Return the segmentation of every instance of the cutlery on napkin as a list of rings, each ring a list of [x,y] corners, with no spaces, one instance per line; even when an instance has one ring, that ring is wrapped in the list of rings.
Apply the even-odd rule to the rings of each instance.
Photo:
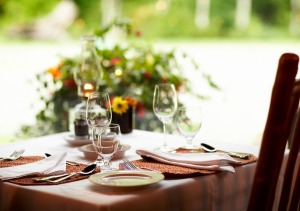
[[[19,178],[32,175],[46,175],[51,174],[62,173],[66,171],[66,159],[67,153],[65,152],[63,153],[59,153],[51,156],[39,161],[32,163],[21,165],[11,167],[1,168],[0,169],[0,180],[7,180]]]
[[[136,153],[145,159],[150,158],[159,162],[168,164],[181,166],[191,168],[208,170],[227,171],[234,173],[235,171],[233,167],[229,164],[240,164],[241,162],[234,159],[228,155],[223,153],[216,153],[212,154],[208,153],[190,154],[180,154],[168,153],[157,151],[140,150],[136,150]]]

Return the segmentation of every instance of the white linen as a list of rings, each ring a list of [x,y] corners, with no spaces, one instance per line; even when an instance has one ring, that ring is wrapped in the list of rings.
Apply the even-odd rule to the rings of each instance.
[[[223,153],[199,153],[195,154],[191,153],[180,154],[165,152],[150,150],[152,151],[146,150],[136,150],[136,153],[142,157],[151,158],[157,161],[168,164],[175,165],[192,168],[198,169],[209,170],[228,171],[234,173],[235,171],[233,167],[228,163],[241,163],[228,155]]]
[[[66,171],[66,157],[67,153],[65,152],[63,153],[59,153],[51,156],[39,161],[32,163],[21,165],[11,167],[1,168],[0,169],[0,180],[5,180],[18,178],[30,175],[44,175],[52,173],[61,173]]]
[[[110,189],[97,185],[93,184],[87,179],[56,185],[18,185],[8,182],[0,182],[0,211],[4,210],[57,211],[82,211],[86,210],[93,211],[121,211],[125,209],[133,211],[146,211],[150,210],[161,211],[169,210],[192,211],[206,210],[217,211],[221,210],[240,211],[246,210],[251,189],[252,181],[256,166],[256,162],[250,164],[237,166],[234,174],[225,172],[182,179],[166,179],[157,184],[140,188],[119,189],[111,188]],[[67,160],[75,161],[78,163],[88,164],[94,161],[94,159],[86,159],[78,148],[68,144],[68,142],[63,137],[69,133],[64,133],[56,134],[4,144],[0,146],[0,154],[22,148],[26,150],[26,155],[35,156],[44,156],[45,151],[53,155],[60,152],[67,152]],[[159,133],[139,130],[133,130],[132,133],[122,135],[122,143],[131,145],[131,149],[125,152],[125,158],[129,160],[136,160],[141,157],[135,153],[137,149],[143,149],[148,150],[160,147],[165,137],[163,133]],[[199,140],[195,139],[195,142],[203,141],[212,145],[220,149],[231,151],[238,151],[250,153],[257,156],[259,152],[259,147],[255,146],[246,146],[238,144],[234,144],[223,143],[201,139]],[[184,141],[183,136],[175,135],[171,136],[172,143],[178,143],[179,147]],[[119,163],[124,162],[120,159],[112,161],[112,166],[118,169]]]

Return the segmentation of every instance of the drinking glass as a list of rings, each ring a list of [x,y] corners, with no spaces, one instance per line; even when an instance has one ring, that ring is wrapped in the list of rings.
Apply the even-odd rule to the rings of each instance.
[[[110,161],[117,150],[120,144],[121,134],[120,126],[117,124],[110,124],[110,125],[103,128],[102,125],[97,126],[97,123],[94,127],[93,138],[93,144],[95,149],[98,154],[103,160],[104,164],[101,168],[101,172],[109,171],[113,170],[111,168]]]
[[[94,130],[94,126],[95,128],[96,124],[99,131],[98,133],[101,137],[101,135],[100,131],[104,129],[106,127],[111,123],[112,115],[109,93],[93,92],[89,95],[87,102],[86,111],[86,120],[92,134],[91,135],[92,139],[95,137],[93,136]],[[99,166],[103,165],[102,164],[102,160],[99,155],[97,159],[95,162]]]
[[[202,114],[201,107],[197,106],[188,106],[186,107],[182,107],[178,109],[175,119],[177,127],[181,135],[183,135],[186,139],[186,145],[183,147],[189,149],[193,149],[193,140],[194,138],[198,133],[201,127],[202,123]]]
[[[163,128],[164,134],[165,136],[163,145],[160,149],[163,151],[168,151],[172,149],[167,145],[166,136],[166,124],[169,124],[172,120],[175,113],[177,109],[177,96],[175,88],[176,87],[172,84],[159,84],[155,86],[153,102],[153,109],[154,113],[159,120],[163,123]]]

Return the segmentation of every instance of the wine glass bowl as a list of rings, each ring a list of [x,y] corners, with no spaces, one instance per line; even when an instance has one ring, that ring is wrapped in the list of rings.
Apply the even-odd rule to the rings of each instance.
[[[172,84],[160,84],[156,85],[154,90],[153,105],[153,111],[156,116],[163,124],[163,129],[165,136],[163,145],[161,148],[162,151],[169,151],[170,149],[171,148],[167,145],[166,138],[166,124],[169,124],[172,120],[175,113],[177,109],[177,96],[175,88],[176,87]]]
[[[102,172],[107,171],[111,171],[110,161],[118,149],[120,142],[121,136],[121,132],[120,128],[118,124],[110,124],[110,125],[104,128],[100,125],[100,126],[96,125],[94,126],[93,139],[92,143],[93,141],[94,148],[98,154],[103,160],[104,164],[100,167]]]
[[[104,127],[109,125],[111,121],[112,117],[110,98],[108,93],[94,92],[89,95],[87,102],[86,115],[86,120],[89,126],[93,128],[97,123],[98,127]]]
[[[186,140],[186,144],[183,148],[191,149],[195,148],[193,145],[193,140],[200,130],[202,123],[202,114],[201,107],[197,106],[186,106],[188,107],[183,107],[179,108],[176,114],[176,125],[180,133],[180,134],[184,136]]]

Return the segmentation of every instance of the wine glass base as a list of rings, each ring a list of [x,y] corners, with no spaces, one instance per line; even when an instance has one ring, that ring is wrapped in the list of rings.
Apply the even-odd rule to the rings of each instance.
[[[118,171],[120,170],[117,168],[103,169],[104,168],[101,169],[100,167],[100,171],[101,173],[105,172]]]
[[[97,158],[93,163],[97,165],[97,167],[101,168],[104,164],[103,160],[101,159],[103,158],[98,157]]]
[[[199,149],[200,147],[199,146],[191,145],[183,145],[185,146],[181,146],[180,148],[187,149]]]

